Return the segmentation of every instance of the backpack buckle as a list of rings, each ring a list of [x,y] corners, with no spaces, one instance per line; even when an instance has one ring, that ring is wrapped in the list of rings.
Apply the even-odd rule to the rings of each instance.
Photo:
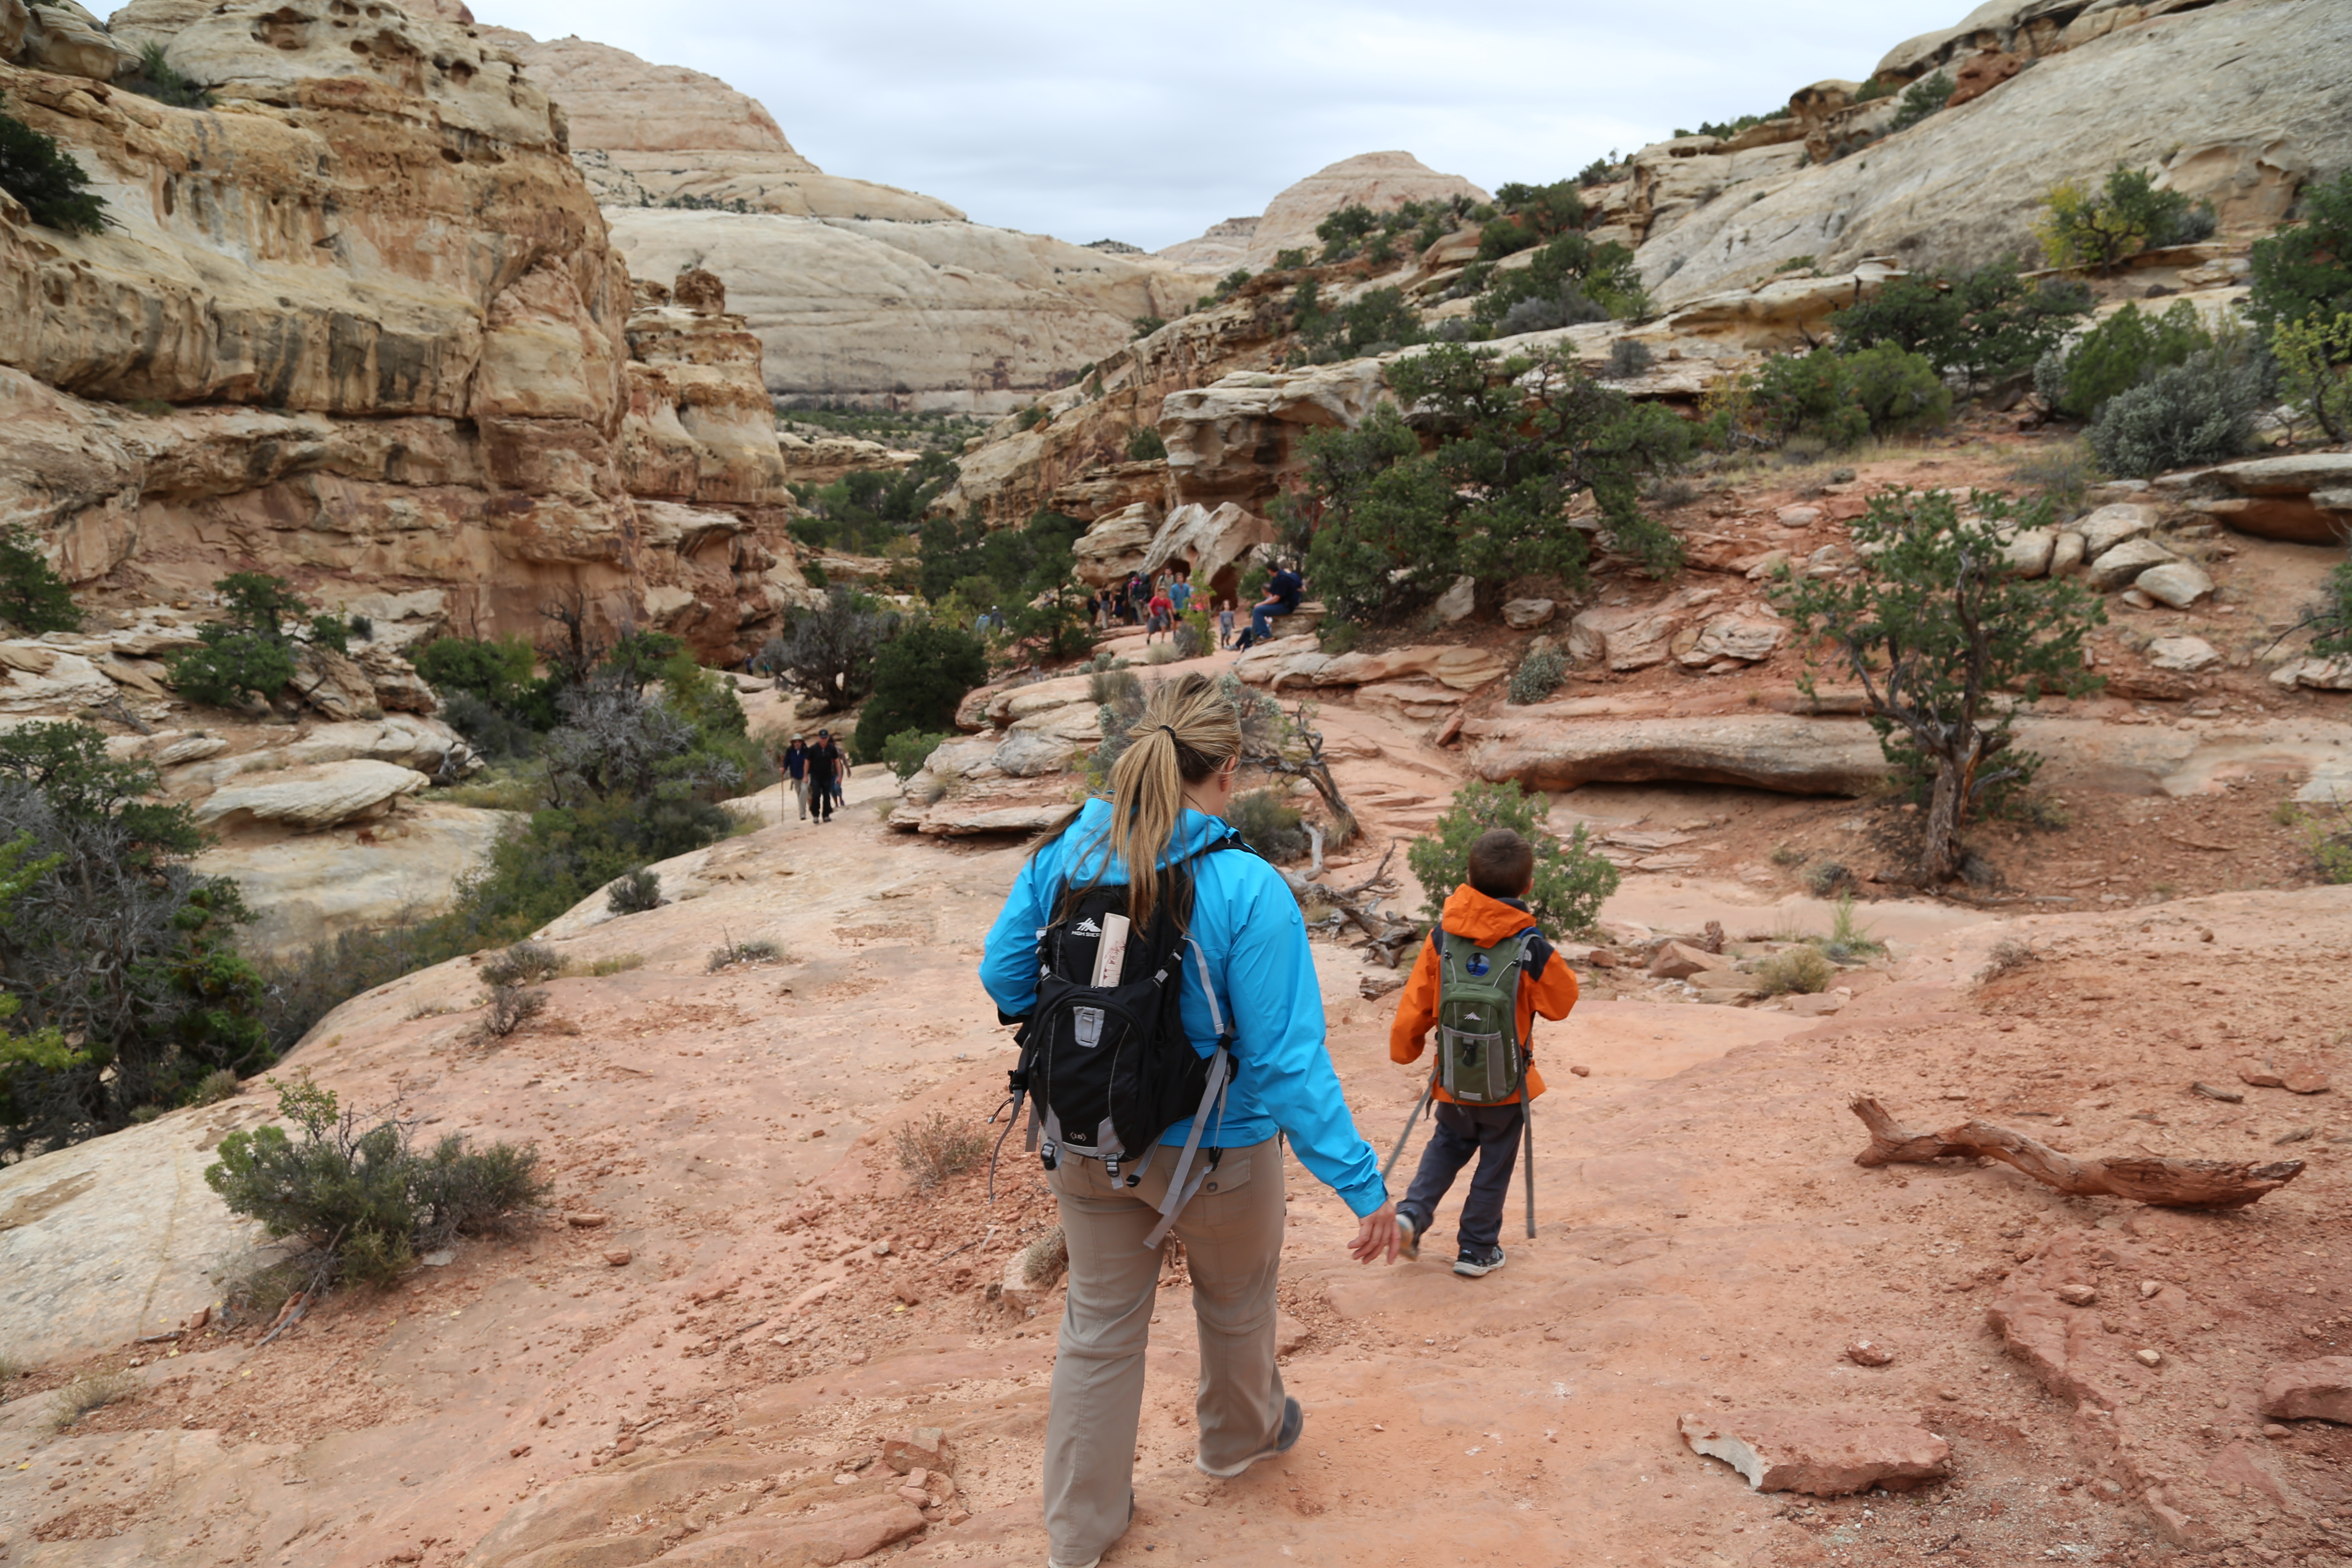
[[[1049,1172],[1055,1170],[1058,1164],[1059,1152],[1057,1145],[1049,1140],[1041,1144],[1040,1156],[1044,1169]]]
[[[1117,1153],[1111,1153],[1105,1156],[1104,1163],[1107,1176],[1115,1183],[1120,1178],[1120,1156]]]

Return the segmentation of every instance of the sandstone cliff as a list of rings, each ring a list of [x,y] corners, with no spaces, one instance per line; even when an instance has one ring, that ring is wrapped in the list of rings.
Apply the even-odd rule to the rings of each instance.
[[[257,566],[330,601],[372,593],[440,595],[436,614],[484,632],[534,629],[542,602],[576,592],[605,627],[639,621],[653,605],[712,656],[740,657],[797,587],[781,523],[788,501],[749,337],[716,319],[641,337],[644,363],[633,370],[628,275],[566,147],[565,119],[511,55],[468,26],[381,7],[137,0],[114,17],[115,41],[162,44],[173,66],[215,95],[215,110],[177,110],[107,83],[115,58],[68,61],[96,75],[0,64],[0,86],[13,111],[64,145],[92,175],[112,222],[101,234],[69,237],[0,206],[0,384],[12,435],[0,457],[0,514],[35,527],[89,604],[190,600],[224,572]],[[638,495],[704,509],[691,527],[640,521]]]
[[[1264,270],[1282,249],[1294,248],[1320,251],[1315,227],[1331,212],[1358,204],[1386,212],[1407,203],[1465,195],[1482,203],[1492,199],[1489,194],[1462,177],[1430,170],[1407,151],[1367,153],[1334,163],[1288,186],[1273,198],[1262,216],[1226,219],[1196,238],[1163,248],[1159,257],[1219,274],[1241,265],[1254,271]]]
[[[2095,184],[2116,163],[2162,170],[2161,184],[2214,202],[2225,232],[2273,226],[2305,178],[2352,163],[2352,12],[2327,0],[2233,0],[2208,6],[2107,4],[2105,0],[1993,0],[1953,29],[1898,45],[1877,69],[1893,81],[1979,62],[1987,89],[1909,128],[1825,163],[1838,140],[1885,131],[1895,99],[1854,103],[1855,82],[1818,83],[1793,95],[1791,128],[1806,139],[1766,145],[1751,134],[1738,146],[1696,136],[1646,149],[1635,157],[1635,180],[1614,209],[1662,305],[1767,278],[1779,263],[1808,255],[1836,269],[1866,256],[1895,256],[1912,268],[1965,268],[2011,253],[2039,257],[2031,234],[2040,195],[2062,179]]]

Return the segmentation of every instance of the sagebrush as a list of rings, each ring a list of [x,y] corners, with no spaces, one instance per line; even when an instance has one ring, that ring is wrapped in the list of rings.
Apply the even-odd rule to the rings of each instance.
[[[950,1121],[944,1113],[933,1112],[928,1118],[898,1127],[893,1134],[898,1166],[922,1191],[929,1191],[944,1181],[975,1165],[989,1151],[985,1134]]]
[[[1444,901],[1467,878],[1470,847],[1480,835],[1496,828],[1509,828],[1528,841],[1535,853],[1534,880],[1527,902],[1543,933],[1556,939],[1591,930],[1605,900],[1616,890],[1621,878],[1616,868],[1589,846],[1585,825],[1578,823],[1566,841],[1550,832],[1546,822],[1549,804],[1543,793],[1524,794],[1515,781],[1496,784],[1475,780],[1455,792],[1448,810],[1440,816],[1431,836],[1416,840],[1408,849],[1408,865],[1427,893],[1423,912],[1433,924],[1441,916]]]

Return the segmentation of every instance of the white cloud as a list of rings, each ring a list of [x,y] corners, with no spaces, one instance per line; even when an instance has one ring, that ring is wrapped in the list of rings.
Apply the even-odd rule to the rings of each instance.
[[[1158,248],[1229,216],[1257,212],[1285,184],[1354,153],[1399,148],[1484,185],[1562,177],[1612,149],[1628,150],[1684,126],[1779,108],[1794,89],[1825,77],[1861,77],[1897,41],[1958,22],[1961,0],[1791,0],[1769,7],[1730,0],[1604,6],[1497,0],[1452,6],[1277,0],[1226,10],[1033,1],[1027,5],[715,0],[656,5],[606,0],[474,0],[480,19],[549,37],[572,33],[719,77],[764,101],[800,152],[831,173],[916,189],[963,206],[978,221],[1084,241],[1108,237]]]

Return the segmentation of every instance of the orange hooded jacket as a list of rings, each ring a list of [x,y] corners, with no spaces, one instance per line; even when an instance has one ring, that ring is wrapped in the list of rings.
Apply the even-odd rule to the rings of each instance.
[[[1519,979],[1517,1026],[1521,1039],[1528,1039],[1535,1013],[1554,1020],[1566,1018],[1580,995],[1575,973],[1539,934],[1532,942]],[[1412,1063],[1422,1056],[1426,1036],[1435,1024],[1441,987],[1438,954],[1433,933],[1422,949],[1391,1026],[1391,1053],[1392,1062]],[[1465,883],[1458,887],[1443,906],[1442,929],[1485,947],[1528,929],[1535,923],[1529,912],[1517,903],[1488,897]],[[1544,1093],[1544,1082],[1532,1063],[1530,1049],[1525,1090],[1531,1098]],[[1441,1086],[1433,1091],[1437,1099],[1450,1101],[1452,1098]]]

